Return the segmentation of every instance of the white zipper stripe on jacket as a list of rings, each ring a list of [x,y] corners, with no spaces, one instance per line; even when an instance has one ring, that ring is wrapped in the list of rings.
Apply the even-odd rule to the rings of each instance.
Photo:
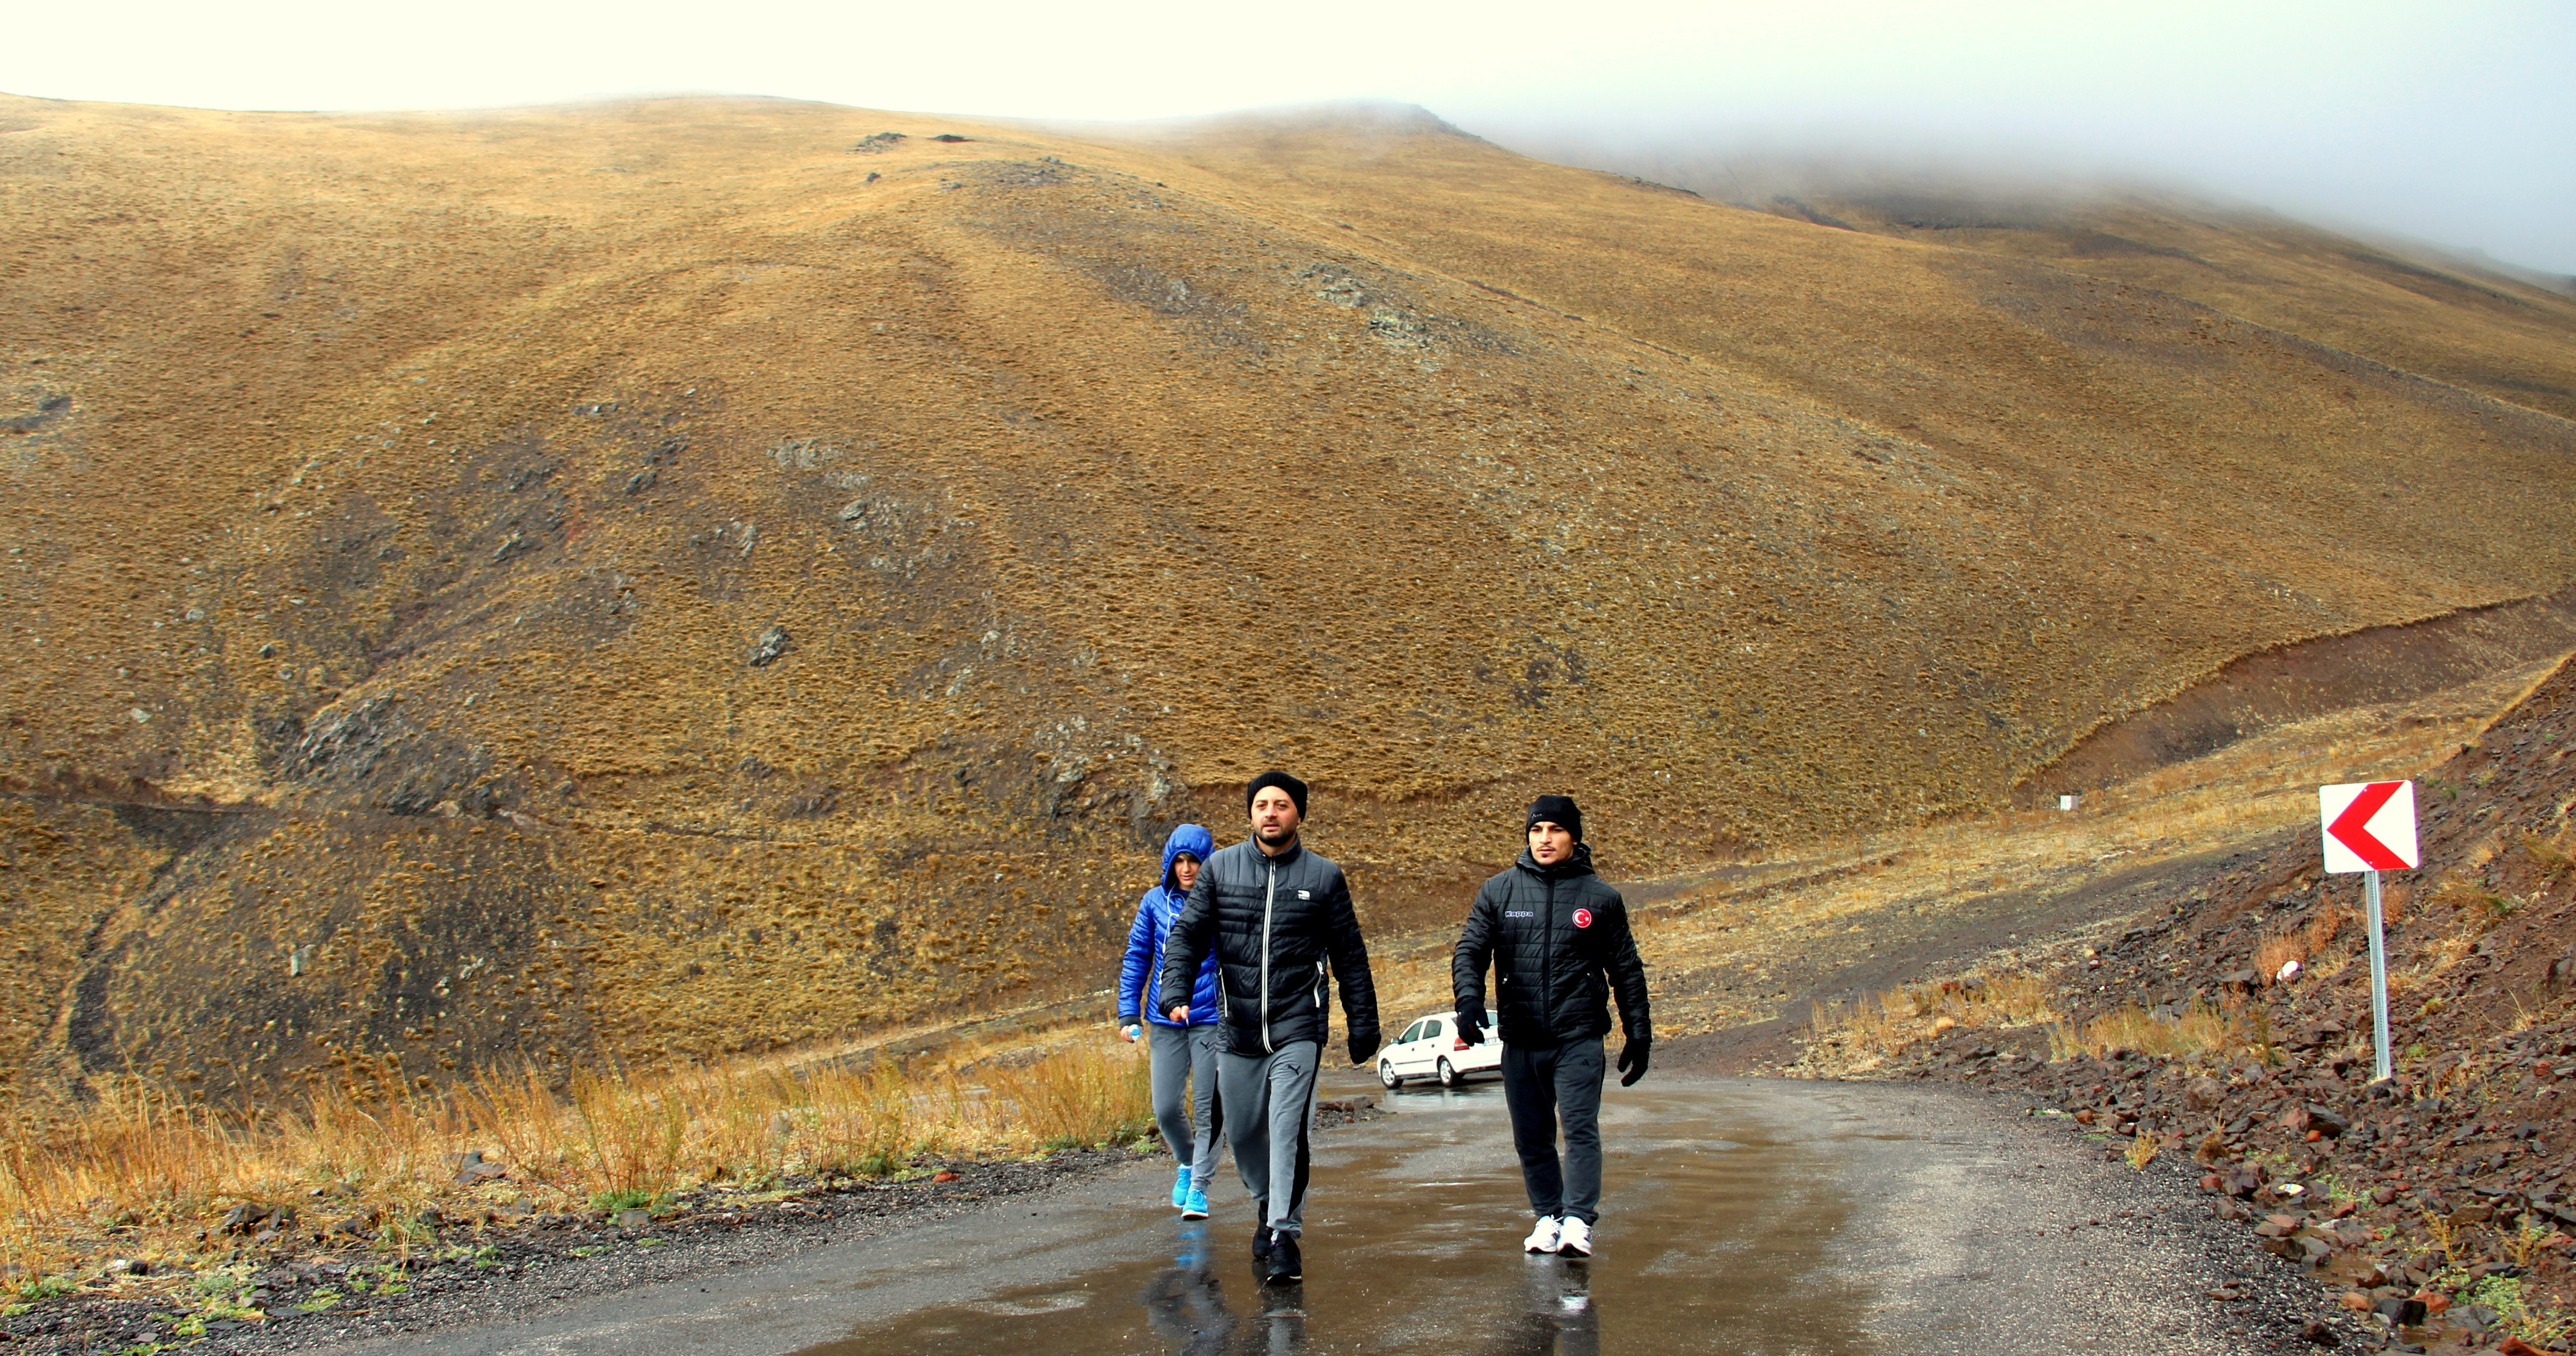
[[[1269,1014],[1272,920],[1276,883],[1276,863],[1272,861],[1267,863],[1267,879],[1262,938],[1261,983],[1259,1017],[1261,1022],[1265,1054],[1274,1052]]]

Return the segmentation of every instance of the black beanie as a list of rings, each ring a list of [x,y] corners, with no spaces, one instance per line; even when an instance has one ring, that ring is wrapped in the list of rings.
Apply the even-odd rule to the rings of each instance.
[[[1577,843],[1585,842],[1580,809],[1572,798],[1564,795],[1541,795],[1529,806],[1524,831],[1542,821],[1552,822],[1567,830]]]
[[[1271,770],[1257,776],[1248,783],[1245,792],[1247,813],[1255,796],[1265,787],[1277,787],[1286,791],[1296,806],[1301,820],[1307,814],[1308,790],[1307,784],[1285,771]]]

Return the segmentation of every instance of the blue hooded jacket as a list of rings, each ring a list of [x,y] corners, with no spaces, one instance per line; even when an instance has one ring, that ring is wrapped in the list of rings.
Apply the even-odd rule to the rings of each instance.
[[[1158,996],[1166,939],[1187,895],[1174,889],[1173,866],[1179,854],[1188,853],[1204,866],[1213,851],[1212,834],[1202,826],[1184,823],[1173,830],[1163,848],[1161,878],[1139,900],[1122,964],[1118,994],[1118,1013],[1121,1023],[1134,1023],[1141,1009],[1148,1020],[1169,1026],[1168,1004]],[[1214,1023],[1221,1017],[1216,958],[1213,948],[1199,972],[1190,1003],[1190,1024]]]

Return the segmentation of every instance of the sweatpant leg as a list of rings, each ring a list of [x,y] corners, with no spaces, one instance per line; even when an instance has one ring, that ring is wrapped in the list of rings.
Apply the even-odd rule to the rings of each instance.
[[[1564,1183],[1556,1148],[1557,1131],[1555,1070],[1558,1052],[1555,1047],[1532,1048],[1506,1044],[1502,1054],[1505,1099],[1512,1125],[1514,1146],[1520,1162],[1532,1210],[1538,1218],[1559,1217],[1563,1209]]]
[[[1222,1050],[1218,1056],[1218,1100],[1224,1120],[1224,1132],[1235,1159],[1239,1178],[1257,1208],[1270,1197],[1269,1104],[1268,1056],[1238,1054]]]
[[[1276,1232],[1294,1235],[1302,1232],[1302,1209],[1310,1172],[1309,1134],[1320,1055],[1320,1045],[1308,1040],[1281,1045],[1269,1059],[1267,1073],[1267,1151],[1270,1159],[1269,1180],[1283,1187],[1270,1201],[1270,1223]]]
[[[1218,1156],[1217,1143],[1222,1117],[1218,1070],[1220,1028],[1214,1024],[1199,1024],[1187,1028],[1190,1049],[1194,1187],[1203,1193],[1212,1182]]]
[[[1605,1074],[1605,1045],[1601,1037],[1565,1043],[1557,1048],[1552,1080],[1564,1141],[1564,1215],[1592,1223],[1597,1222],[1602,1170],[1601,1144],[1598,1126],[1599,1109]]]
[[[1193,1167],[1195,1138],[1189,1114],[1185,1087],[1192,1071],[1191,1028],[1173,1027],[1147,1020],[1145,1024],[1149,1044],[1151,1108],[1163,1139],[1181,1168]]]

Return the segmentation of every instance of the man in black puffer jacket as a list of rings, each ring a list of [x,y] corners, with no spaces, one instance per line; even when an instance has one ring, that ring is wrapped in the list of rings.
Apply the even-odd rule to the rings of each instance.
[[[1252,839],[1216,851],[1207,861],[1167,935],[1161,993],[1185,996],[1211,946],[1217,955],[1222,1003],[1218,1098],[1239,1174],[1257,1209],[1254,1252],[1266,1283],[1301,1280],[1302,1207],[1309,1176],[1308,1137],[1321,1050],[1329,1036],[1328,975],[1340,981],[1352,1062],[1365,1065],[1379,1044],[1380,1031],[1365,945],[1341,869],[1299,842],[1308,794],[1304,782],[1275,770],[1256,778],[1246,788]],[[1175,1006],[1175,1022],[1186,1021],[1185,1002]]]
[[[1527,849],[1512,868],[1493,877],[1479,890],[1453,956],[1453,982],[1459,1039],[1480,1043],[1486,1004],[1484,973],[1490,960],[1496,972],[1504,1088],[1517,1150],[1537,1224],[1523,1244],[1527,1252],[1591,1256],[1602,1172],[1597,1114],[1604,1075],[1604,1036],[1609,1030],[1608,997],[1615,990],[1626,1041],[1617,1063],[1627,1087],[1646,1073],[1652,1037],[1645,970],[1632,938],[1622,897],[1593,874],[1578,805],[1569,797],[1548,794],[1531,804],[1526,819]],[[1560,1117],[1565,1146],[1562,1164],[1556,1148]]]

